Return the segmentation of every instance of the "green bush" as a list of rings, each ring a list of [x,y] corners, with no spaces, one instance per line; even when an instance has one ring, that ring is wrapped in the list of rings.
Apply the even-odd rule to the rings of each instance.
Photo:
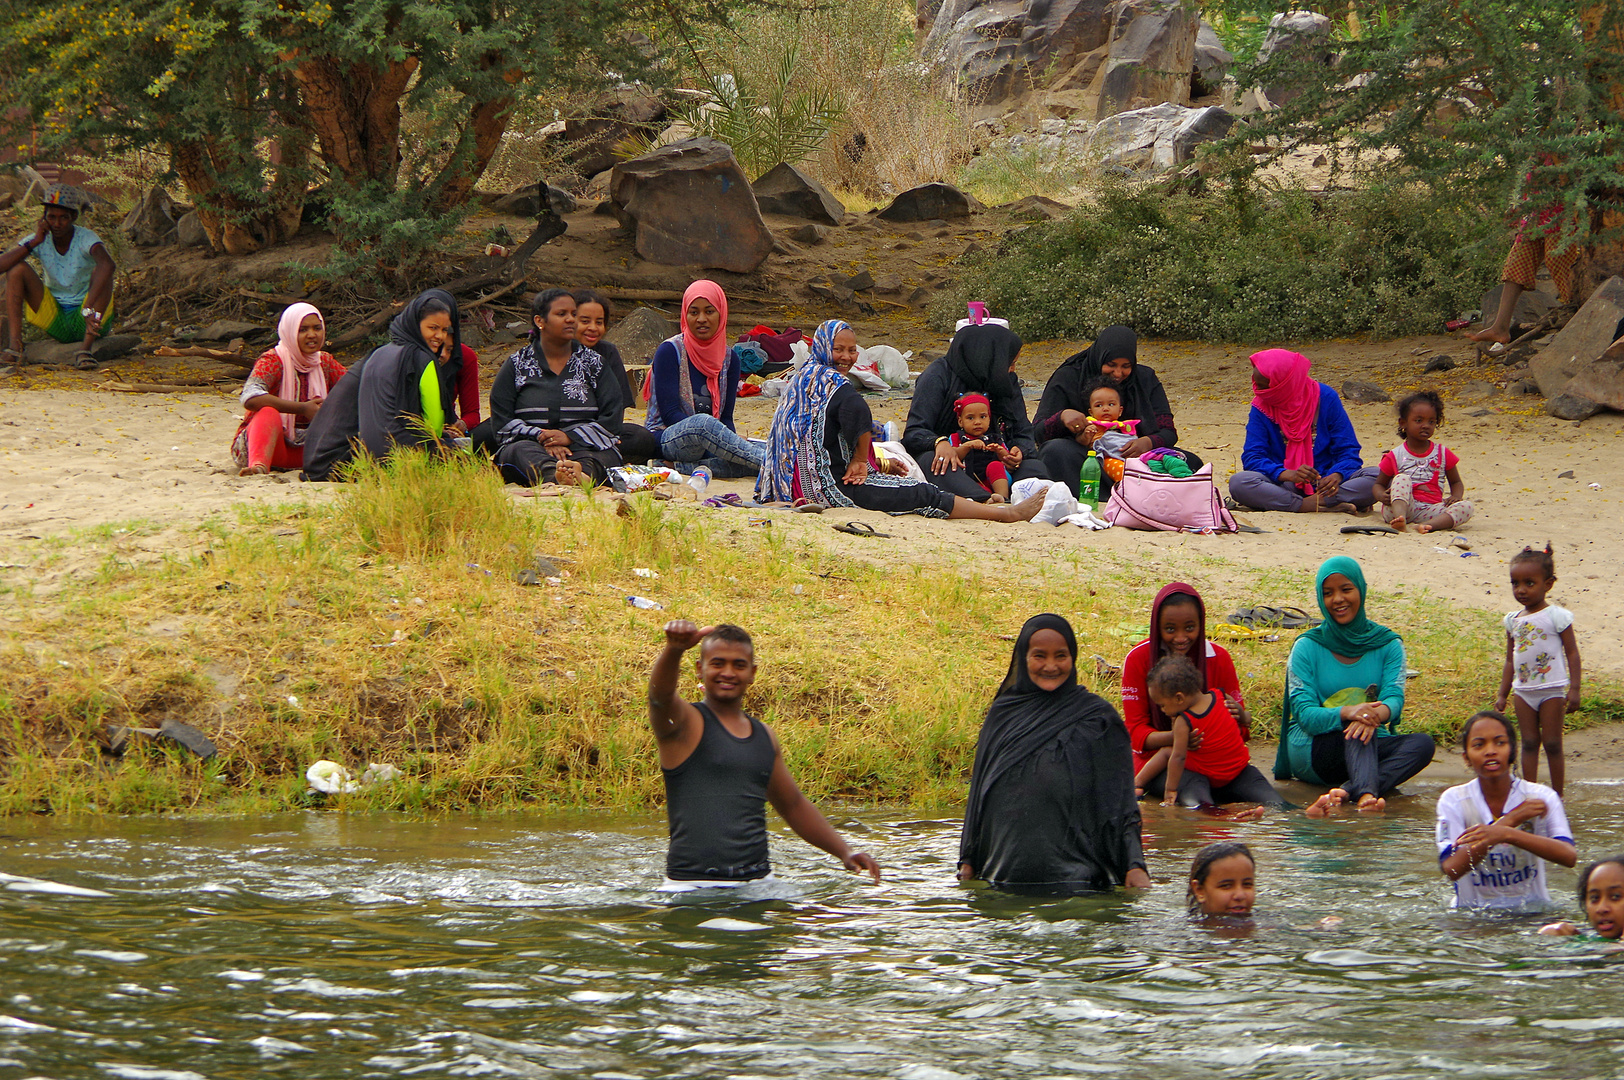
[[[985,300],[1030,339],[1092,337],[1103,326],[1121,323],[1153,336],[1245,342],[1334,337],[1364,332],[1386,335],[1439,331],[1446,320],[1475,307],[1497,273],[1507,236],[1498,218],[1457,205],[1414,186],[1379,186],[1327,194],[1238,188],[1201,196],[1106,182],[1094,198],[1064,218],[1011,233],[997,250],[969,254],[957,286],[941,297],[931,312],[933,325],[946,327],[963,312],[964,300]]]

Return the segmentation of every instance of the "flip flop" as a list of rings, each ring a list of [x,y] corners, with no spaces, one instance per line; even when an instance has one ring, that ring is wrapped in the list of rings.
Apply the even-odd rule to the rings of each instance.
[[[80,350],[74,354],[74,363],[76,368],[81,371],[96,371],[100,367],[92,352],[88,350]]]
[[[1342,527],[1339,531],[1343,534],[1381,535],[1398,535],[1398,531],[1387,525],[1351,525]]]
[[[1255,640],[1267,643],[1279,640],[1279,635],[1260,629],[1228,623],[1219,623],[1209,628],[1210,636],[1234,640]]]
[[[1282,607],[1256,606],[1233,613],[1229,618],[1229,624],[1255,629],[1260,628],[1305,629],[1319,624],[1322,620],[1297,607]]]
[[[884,538],[894,538],[894,534],[877,531],[873,526],[865,522],[852,521],[832,526],[835,531],[861,537]]]

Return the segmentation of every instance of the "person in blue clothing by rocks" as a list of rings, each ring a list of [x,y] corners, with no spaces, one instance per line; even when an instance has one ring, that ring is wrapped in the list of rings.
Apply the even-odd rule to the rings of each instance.
[[[1372,505],[1379,468],[1362,464],[1360,443],[1336,390],[1311,378],[1308,358],[1281,348],[1252,354],[1254,393],[1242,455],[1242,469],[1229,479],[1233,509],[1312,513],[1323,511],[1362,513]]]

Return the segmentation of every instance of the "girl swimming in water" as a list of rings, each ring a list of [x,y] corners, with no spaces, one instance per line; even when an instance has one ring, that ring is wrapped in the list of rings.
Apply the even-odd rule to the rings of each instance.
[[[1576,851],[1560,795],[1550,788],[1517,777],[1514,771],[1518,742],[1516,727],[1503,714],[1485,710],[1471,716],[1462,735],[1463,758],[1477,778],[1465,785],[1449,788],[1440,796],[1437,811],[1437,837],[1441,870],[1454,884],[1452,907],[1504,908],[1548,903],[1544,864],[1548,860],[1570,867],[1576,863]]]
[[[1602,858],[1588,865],[1579,877],[1577,891],[1578,901],[1595,934],[1601,938],[1616,941],[1624,935],[1624,852]],[[1549,935],[1576,935],[1580,930],[1573,922],[1564,921],[1542,927],[1539,933]]]
[[[1187,891],[1187,910],[1190,915],[1225,916],[1233,918],[1250,918],[1255,900],[1256,863],[1249,846],[1238,842],[1221,842],[1206,846],[1198,852],[1192,864]]]

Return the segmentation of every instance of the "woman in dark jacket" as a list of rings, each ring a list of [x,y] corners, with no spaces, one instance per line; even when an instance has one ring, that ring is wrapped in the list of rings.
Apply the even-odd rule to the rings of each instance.
[[[375,458],[383,459],[398,448],[447,447],[448,418],[455,425],[455,377],[462,358],[458,311],[453,295],[433,288],[417,295],[389,325],[390,341],[350,368],[331,392],[307,431],[304,470],[307,480],[326,481],[362,447]]]
[[[1137,361],[1137,335],[1132,329],[1119,325],[1105,328],[1089,348],[1071,356],[1051,375],[1038,406],[1035,424],[1038,453],[1052,478],[1063,480],[1075,495],[1078,491],[1080,471],[1090,447],[1101,432],[1087,423],[1089,386],[1104,378],[1115,383],[1122,399],[1122,420],[1140,420],[1137,439],[1128,447],[1125,457],[1136,457],[1155,449],[1175,449],[1184,456],[1193,471],[1203,464],[1198,456],[1177,446],[1177,432],[1167,396],[1154,370]],[[1110,480],[1102,475],[1102,497],[1109,488]]]
[[[524,486],[553,481],[573,485],[585,477],[600,485],[608,481],[608,469],[623,464],[617,448],[625,406],[625,376],[614,372],[599,353],[581,343],[576,336],[576,302],[570,292],[556,288],[539,292],[532,304],[533,325],[528,343],[510,356],[496,376],[491,393],[492,424],[499,447],[493,458],[506,481]]]
[[[960,428],[953,404],[965,393],[983,393],[991,402],[992,424],[986,438],[999,440],[1013,456],[1007,465],[1012,483],[1029,478],[1046,478],[1049,474],[1036,456],[1036,448],[1019,381],[1012,371],[1023,341],[1007,328],[990,323],[965,327],[955,335],[946,355],[929,366],[917,379],[902,443],[934,485],[954,495],[977,502],[988,500],[990,493],[968,474],[955,454],[936,454],[936,448]]]

